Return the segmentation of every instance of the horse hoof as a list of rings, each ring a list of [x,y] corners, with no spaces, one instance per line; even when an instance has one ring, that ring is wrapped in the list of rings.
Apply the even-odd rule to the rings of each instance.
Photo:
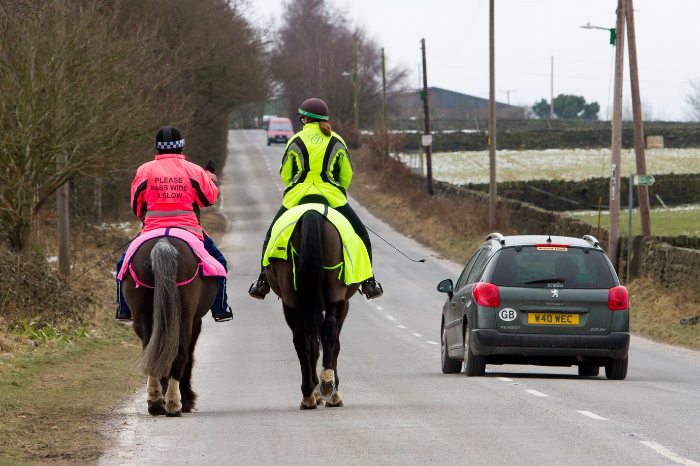
[[[178,410],[177,412],[171,413],[166,411],[165,414],[168,417],[182,417],[182,410]]]
[[[303,410],[312,409],[316,409],[317,405],[317,401],[315,396],[312,393],[312,395],[308,397],[304,397],[300,405],[300,409]]]
[[[325,398],[326,400],[332,397],[335,393],[335,384],[334,380],[321,380],[319,387],[319,392],[321,399]]]
[[[337,407],[343,407],[344,405],[342,399],[339,394],[340,393],[336,393],[330,400],[326,401],[325,405],[330,408]]]
[[[150,401],[152,400],[148,400],[148,411],[150,415],[155,416],[166,414],[166,413],[162,397],[161,399]]]

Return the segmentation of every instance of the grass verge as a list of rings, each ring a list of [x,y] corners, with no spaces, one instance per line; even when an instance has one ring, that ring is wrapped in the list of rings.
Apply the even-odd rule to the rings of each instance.
[[[415,183],[402,165],[389,160],[384,168],[377,162],[378,156],[369,148],[364,148],[352,155],[355,172],[350,195],[374,215],[388,223],[402,234],[411,235],[417,240],[451,260],[463,264],[483,242],[487,233],[487,206],[470,203],[453,195],[446,197],[427,195],[424,186]],[[700,325],[688,326],[680,325],[680,319],[700,316],[700,295],[695,289],[667,289],[648,279],[638,279],[630,285],[632,331],[640,335],[666,343],[700,350]],[[512,234],[509,224],[501,224],[495,229],[505,235]]]

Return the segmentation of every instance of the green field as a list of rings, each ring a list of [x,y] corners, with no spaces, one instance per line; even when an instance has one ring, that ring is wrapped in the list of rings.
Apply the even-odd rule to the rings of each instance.
[[[700,236],[700,205],[689,205],[669,208],[665,209],[661,208],[651,210],[651,218],[652,234],[656,236],[675,236],[679,235]],[[580,212],[570,212],[571,215],[590,223],[597,224],[598,220],[598,215],[597,211],[584,211]],[[620,216],[620,234],[628,234],[628,209],[622,209]],[[641,230],[638,210],[634,208],[632,218],[632,231],[633,235],[641,235]],[[601,217],[601,226],[608,227],[610,218],[608,211],[603,211]]]

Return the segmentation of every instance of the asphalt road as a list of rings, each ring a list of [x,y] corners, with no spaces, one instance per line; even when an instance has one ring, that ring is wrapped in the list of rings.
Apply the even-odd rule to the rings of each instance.
[[[638,338],[632,340],[628,378],[624,381],[578,378],[576,368],[546,368],[523,366],[487,366],[487,376],[478,379],[440,373],[439,337],[441,307],[445,297],[434,290],[440,279],[457,277],[461,265],[438,259],[434,253],[391,229],[355,204],[357,212],[367,225],[413,257],[427,258],[426,264],[412,264],[374,236],[375,273],[386,291],[382,298],[369,302],[358,295],[350,301],[350,312],[342,332],[339,365],[340,389],[346,407],[299,411],[301,375],[290,331],[285,324],[280,303],[272,294],[264,302],[251,299],[245,291],[257,275],[262,238],[280,203],[282,185],[277,171],[283,150],[281,145],[266,146],[263,131],[231,131],[229,139],[229,159],[220,180],[224,210],[230,221],[230,230],[219,246],[229,260],[229,298],[235,314],[233,322],[216,324],[208,316],[197,349],[193,385],[199,395],[198,410],[181,418],[153,418],[147,414],[145,386],[113,414],[107,434],[113,439],[113,449],[100,459],[100,464],[393,464],[625,464],[700,464],[700,353],[669,347]]]

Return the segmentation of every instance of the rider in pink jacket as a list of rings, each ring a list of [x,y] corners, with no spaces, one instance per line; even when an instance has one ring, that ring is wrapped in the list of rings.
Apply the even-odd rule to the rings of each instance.
[[[177,128],[167,126],[158,131],[156,138],[156,145],[158,152],[154,160],[139,167],[131,188],[131,205],[135,215],[143,222],[142,233],[161,228],[176,227],[189,231],[203,241],[205,249],[226,268],[226,260],[199,223],[199,208],[211,206],[216,201],[219,192],[216,182],[214,162],[210,160],[205,169],[185,160],[185,156],[181,152],[185,142]],[[225,288],[225,279],[221,276],[216,300],[212,310],[212,316],[218,322],[232,319],[232,313],[227,303]],[[117,321],[131,321],[131,315],[118,285],[118,298]],[[118,272],[124,259],[124,254],[117,265]]]

